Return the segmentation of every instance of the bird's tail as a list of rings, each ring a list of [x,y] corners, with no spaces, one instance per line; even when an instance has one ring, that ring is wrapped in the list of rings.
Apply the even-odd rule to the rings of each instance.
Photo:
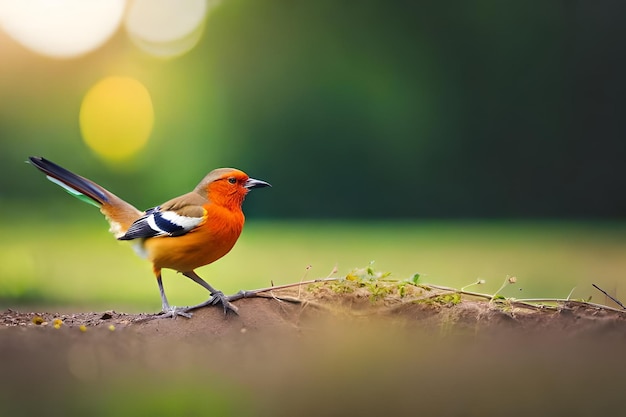
[[[29,157],[30,163],[44,173],[50,181],[60,186],[70,194],[83,201],[98,207],[106,217],[111,226],[110,231],[117,237],[122,236],[134,221],[140,217],[143,213],[130,204],[118,197],[99,185],[60,166],[42,157]]]

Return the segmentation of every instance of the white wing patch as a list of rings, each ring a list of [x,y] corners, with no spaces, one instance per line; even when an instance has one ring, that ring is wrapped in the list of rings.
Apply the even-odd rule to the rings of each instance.
[[[165,231],[156,224],[155,215],[156,214],[152,213],[145,218],[145,221],[151,230],[152,230],[157,234],[155,235],[160,235],[169,234],[170,232]]]
[[[186,231],[188,231],[198,226],[202,222],[203,218],[192,217],[182,216],[172,211],[161,212],[161,217],[166,220],[181,227]]]

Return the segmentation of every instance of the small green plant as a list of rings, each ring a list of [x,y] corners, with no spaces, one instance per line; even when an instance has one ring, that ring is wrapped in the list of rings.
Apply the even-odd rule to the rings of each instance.
[[[441,294],[431,297],[423,298],[413,301],[418,304],[437,305],[444,305],[451,306],[459,304],[462,300],[461,294],[458,292],[453,292],[449,293]]]
[[[404,298],[407,294],[407,285],[409,285],[408,282],[401,282],[403,281],[397,283],[397,285],[398,295],[402,298]]]
[[[331,282],[329,285],[330,290],[338,294],[346,294],[354,292],[355,288],[355,287],[351,285],[347,285],[346,281],[345,280],[341,280],[339,281]]]
[[[373,260],[367,267],[363,268],[358,268],[351,271],[345,278],[346,280],[359,282],[364,281],[369,281],[385,279],[391,275],[391,272],[386,272],[376,271],[373,267]]]
[[[363,286],[367,288],[370,293],[370,301],[374,302],[387,296],[391,294],[394,290],[393,286],[386,283],[381,282],[377,281],[371,281],[367,282],[363,282]]]

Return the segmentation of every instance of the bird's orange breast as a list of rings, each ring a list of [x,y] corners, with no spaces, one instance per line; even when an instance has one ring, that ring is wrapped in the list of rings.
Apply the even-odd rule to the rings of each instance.
[[[143,243],[148,258],[153,262],[155,268],[166,268],[184,272],[212,263],[227,254],[232,248],[241,234],[244,222],[244,216],[241,210],[233,210],[209,205],[205,207],[206,213],[205,220],[196,228],[184,235],[176,237],[165,236],[149,238]]]

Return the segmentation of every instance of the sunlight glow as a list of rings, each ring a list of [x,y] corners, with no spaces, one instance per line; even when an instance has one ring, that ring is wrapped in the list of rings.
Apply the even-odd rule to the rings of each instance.
[[[102,45],[113,35],[120,25],[126,5],[126,0],[89,1],[85,0],[0,0],[0,25],[9,36],[24,46],[33,51],[46,56],[57,58],[71,58],[82,55],[96,49]]]
[[[142,50],[154,56],[162,58],[171,58],[187,53],[199,42],[204,29],[205,18],[209,9],[220,3],[214,0],[134,0],[130,4],[125,20],[125,26],[131,40]]]
[[[87,145],[100,156],[106,160],[115,162],[125,160],[133,156],[145,146],[151,133],[154,122],[154,113],[150,94],[143,84],[133,78],[125,77],[107,77],[96,84],[89,90],[82,101],[79,118],[80,127],[83,138]]]

